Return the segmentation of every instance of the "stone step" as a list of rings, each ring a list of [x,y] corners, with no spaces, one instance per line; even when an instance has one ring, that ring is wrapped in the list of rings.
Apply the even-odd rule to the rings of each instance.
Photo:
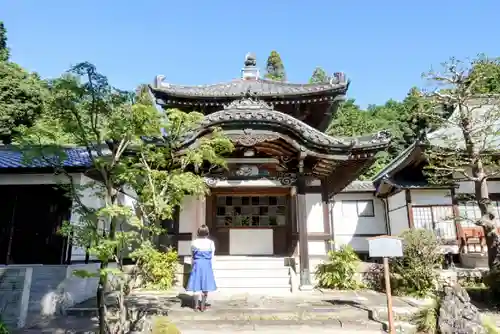
[[[288,267],[284,266],[283,263],[279,263],[271,261],[258,261],[254,260],[244,261],[217,261],[217,260],[213,262],[213,270],[228,269],[234,269],[257,270],[263,270],[268,269],[266,270],[283,269],[288,269]]]
[[[232,287],[252,288],[265,287],[280,287],[282,286],[286,287],[290,287],[290,277],[220,277],[216,279],[216,283],[219,288]]]
[[[257,294],[264,293],[270,296],[287,296],[292,293],[290,284],[283,284],[277,286],[255,287],[228,286],[218,287],[218,292],[229,295],[234,294],[244,294],[242,293]]]
[[[288,268],[287,264],[288,260],[282,257],[273,257],[231,256],[216,256],[213,262],[213,266],[214,270],[219,269],[269,269]],[[184,263],[189,264],[193,263],[190,257],[184,258]]]
[[[304,321],[282,320],[266,320],[245,322],[225,321],[212,321],[208,320],[173,322],[182,333],[233,333],[253,333],[257,332],[278,334],[279,333],[332,333],[386,333],[386,324],[367,320],[359,320],[345,321],[334,319],[332,320],[320,320],[316,321],[310,320]],[[408,324],[397,324],[401,326],[405,334],[417,333],[415,327]]]
[[[216,279],[223,278],[242,278],[240,277],[249,278],[262,278],[271,277],[275,278],[276,277],[289,278],[290,276],[288,268],[277,268],[275,269],[215,269],[214,272]]]

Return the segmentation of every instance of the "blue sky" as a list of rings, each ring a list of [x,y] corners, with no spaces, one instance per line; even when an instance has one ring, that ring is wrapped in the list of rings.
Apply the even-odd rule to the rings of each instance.
[[[256,53],[259,66],[263,69],[270,50],[276,50],[281,54],[290,82],[307,82],[315,66],[322,66],[329,72],[344,71],[352,81],[349,95],[362,105],[384,103],[388,98],[402,99],[411,86],[423,84],[420,78],[422,72],[452,56],[462,58],[484,53],[493,56],[500,56],[498,13],[500,12],[500,0],[465,1],[439,0],[402,1],[392,0],[354,0],[344,1],[322,0],[258,0],[248,1],[214,0],[210,1],[194,0],[173,1],[161,0],[126,1],[108,0],[67,1],[57,0],[0,0],[0,19],[6,23],[13,60],[45,77],[54,77],[80,61],[90,61],[119,88],[132,89],[140,83],[151,83],[156,75],[163,74],[168,82],[194,85],[223,82],[239,77],[245,54],[250,51]]]

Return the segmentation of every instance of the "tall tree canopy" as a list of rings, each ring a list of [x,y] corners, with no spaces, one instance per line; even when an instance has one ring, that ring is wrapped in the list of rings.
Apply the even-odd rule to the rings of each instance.
[[[0,22],[0,139],[5,143],[10,143],[12,135],[15,131],[15,128],[20,125],[31,125],[38,116],[42,113],[47,92],[45,83],[37,74],[27,72],[17,64],[9,60],[10,53],[7,44],[7,39],[6,30],[2,22]]]
[[[278,52],[273,50],[269,56],[267,60],[266,71],[265,78],[278,81],[286,81],[286,75],[285,68],[283,64],[282,60]]]
[[[316,67],[310,79],[309,78],[309,83],[324,83],[329,81],[331,79],[330,78],[324,69],[320,67]]]

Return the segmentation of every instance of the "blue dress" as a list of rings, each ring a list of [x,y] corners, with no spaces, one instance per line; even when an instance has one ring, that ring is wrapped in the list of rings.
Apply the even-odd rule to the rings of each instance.
[[[203,250],[197,245],[201,244],[194,240],[192,248],[192,268],[186,290],[194,292],[208,292],[217,290],[212,265],[213,251],[214,253],[213,247],[203,247]],[[212,246],[213,242],[207,240]]]

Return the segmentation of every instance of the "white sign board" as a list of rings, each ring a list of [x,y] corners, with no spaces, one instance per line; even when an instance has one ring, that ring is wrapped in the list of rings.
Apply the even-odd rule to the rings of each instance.
[[[369,245],[369,256],[372,257],[403,257],[403,248],[402,241],[400,238],[388,236],[380,236],[368,239]]]

